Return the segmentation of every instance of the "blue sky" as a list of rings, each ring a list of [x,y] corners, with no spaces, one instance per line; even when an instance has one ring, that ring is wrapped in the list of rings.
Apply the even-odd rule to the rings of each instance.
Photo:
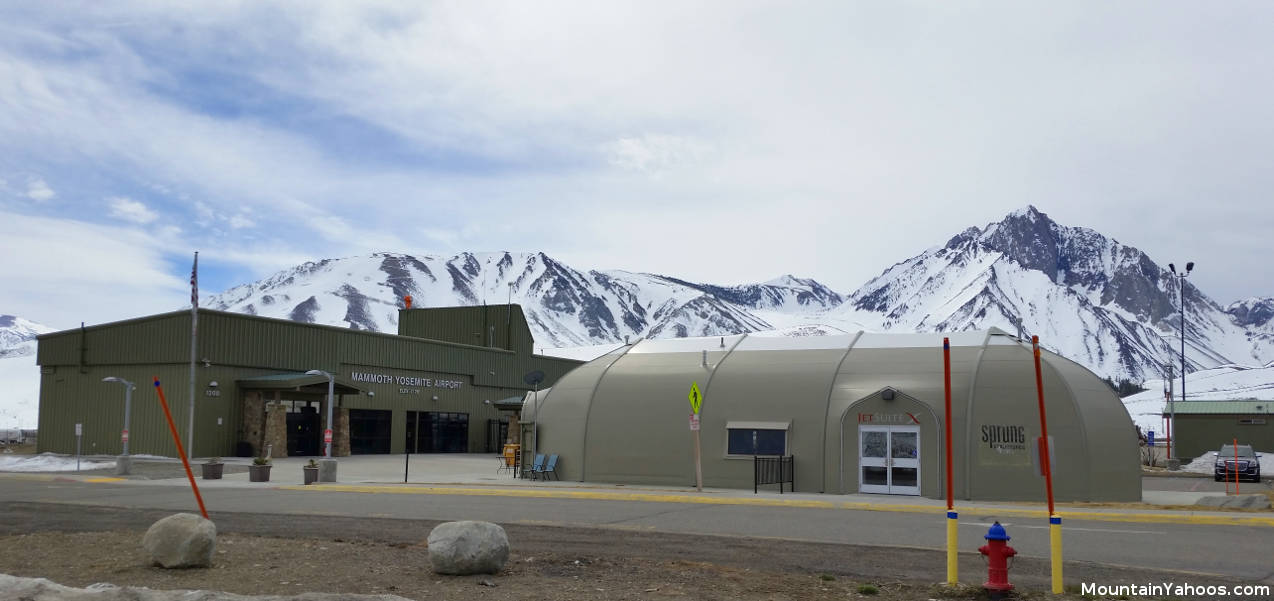
[[[542,251],[577,268],[644,271],[721,284],[761,281],[792,272],[848,293],[888,266],[1031,203],[1066,225],[1092,227],[1165,263],[1196,261],[1195,282],[1219,302],[1273,294],[1271,180],[1274,7],[1266,3],[1102,2],[1023,6],[1019,3],[673,2],[208,3],[52,2],[0,5],[0,310],[61,328],[182,307],[193,251],[200,250],[202,291],[215,292],[308,260],[385,251],[448,255],[463,251]]]

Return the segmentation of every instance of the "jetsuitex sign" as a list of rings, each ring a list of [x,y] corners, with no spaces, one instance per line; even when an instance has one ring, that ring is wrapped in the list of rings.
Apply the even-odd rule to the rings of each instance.
[[[351,372],[350,376],[352,381],[377,384],[393,384],[403,387],[413,387],[459,389],[463,383],[457,380],[439,379],[424,377],[395,375],[383,373],[365,372]]]
[[[874,413],[858,413],[858,423],[863,424],[892,424],[909,425],[920,424],[919,418],[910,412],[898,414]]]

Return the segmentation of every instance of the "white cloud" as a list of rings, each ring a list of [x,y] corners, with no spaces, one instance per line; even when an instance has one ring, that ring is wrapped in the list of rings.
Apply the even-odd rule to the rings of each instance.
[[[246,213],[238,213],[228,218],[227,223],[234,229],[241,229],[254,227],[257,223]]]
[[[48,185],[42,178],[34,178],[29,181],[26,196],[31,199],[41,203],[49,200],[55,197],[56,193]]]
[[[641,136],[621,138],[605,145],[604,149],[609,163],[621,168],[652,174],[679,167],[690,166],[702,160],[709,151],[708,145],[686,137],[657,134],[646,134]]]
[[[72,328],[81,321],[99,323],[180,308],[188,299],[188,285],[182,275],[174,275],[165,260],[166,241],[128,227],[118,227],[0,212],[0,221],[7,224],[6,234],[0,237],[0,256],[7,257],[0,264],[0,302],[6,311],[56,328]]]
[[[227,247],[262,245],[258,223],[287,223],[270,234],[281,254],[316,258],[380,250],[540,249],[580,265],[662,272],[705,281],[759,281],[786,272],[811,275],[846,293],[891,263],[1031,202],[1066,224],[1097,227],[1166,261],[1181,253],[1209,268],[1199,279],[1231,288],[1220,299],[1270,293],[1274,270],[1260,245],[1272,220],[1261,196],[1274,182],[1260,158],[1271,154],[1274,122],[1264,118],[1274,63],[1265,60],[1271,7],[1252,3],[1221,16],[1183,3],[1159,12],[1134,5],[1079,4],[979,9],[910,4],[813,3],[795,11],[785,3],[580,4],[331,3],[292,7],[259,3],[197,6],[179,15],[155,5],[98,2],[78,9],[0,9],[0,151],[18,194],[26,173],[39,173],[59,184],[60,198],[102,196],[95,173],[134,179],[171,203],[127,191],[155,211]],[[243,86],[243,105],[179,85],[192,72],[226,76],[227,98]],[[676,228],[677,244],[651,244],[652,237]],[[1163,236],[1189,222],[1190,236]],[[1206,200],[1212,219],[1193,208]],[[318,124],[295,125],[306,114]]]
[[[142,203],[126,197],[118,196],[106,199],[109,204],[111,216],[138,224],[148,224],[158,219],[158,214]]]

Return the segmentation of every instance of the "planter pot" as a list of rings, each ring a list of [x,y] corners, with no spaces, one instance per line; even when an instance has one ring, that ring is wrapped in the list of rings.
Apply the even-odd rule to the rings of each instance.
[[[249,465],[249,470],[250,482],[268,482],[272,465],[254,465]]]
[[[222,479],[225,463],[205,463],[201,465],[202,471],[202,478],[206,480],[217,479]]]
[[[304,484],[307,485],[314,483],[318,481],[319,471],[319,467],[313,467],[303,466],[304,478]]]

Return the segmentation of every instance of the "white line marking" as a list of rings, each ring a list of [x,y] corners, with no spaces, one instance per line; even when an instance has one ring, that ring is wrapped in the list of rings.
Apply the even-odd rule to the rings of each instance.
[[[1111,533],[1140,534],[1166,534],[1166,532],[1160,531],[1127,530],[1119,529],[1086,528],[1082,527],[1069,527],[1063,526],[1063,532],[1072,531]],[[1021,524],[1013,527],[1017,528],[1038,529],[1046,529],[1050,526],[1044,525],[1029,525]],[[968,522],[957,522],[961,525],[989,528],[989,524],[978,522],[974,523]],[[1008,527],[1014,525],[1011,523],[1001,523],[1001,526]]]

